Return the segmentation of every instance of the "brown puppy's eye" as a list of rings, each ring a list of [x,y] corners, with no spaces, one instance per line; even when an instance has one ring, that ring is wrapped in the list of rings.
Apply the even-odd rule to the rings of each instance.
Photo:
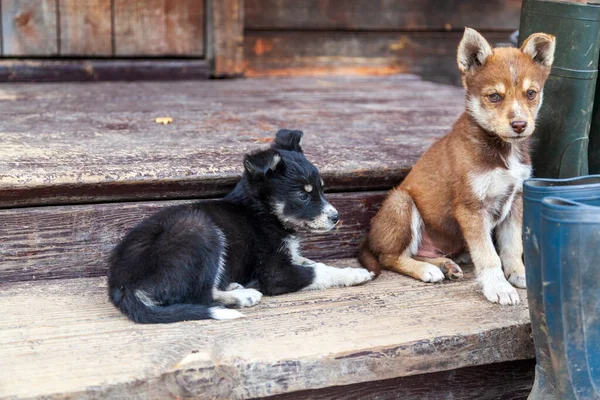
[[[527,91],[527,98],[530,100],[536,99],[535,98],[537,94],[538,93],[534,90],[531,89]]]
[[[497,93],[493,93],[487,96],[488,98],[491,102],[496,103],[500,101],[501,100],[501,96]]]

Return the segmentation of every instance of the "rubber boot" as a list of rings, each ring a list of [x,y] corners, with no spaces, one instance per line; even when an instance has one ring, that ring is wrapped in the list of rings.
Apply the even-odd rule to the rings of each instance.
[[[600,193],[600,175],[567,179],[529,179],[524,183],[523,192],[523,228],[524,256],[529,309],[536,352],[536,371],[534,384],[529,399],[534,400],[554,400],[560,398],[557,391],[549,351],[542,290],[542,268],[540,248],[541,232],[541,202],[543,198],[550,196],[560,196],[564,198],[574,198],[594,196]]]
[[[556,47],[554,63],[551,73],[545,85],[543,103],[537,120],[536,141],[533,148],[532,159],[535,177],[566,178],[588,174],[588,144],[596,82],[598,74],[598,64],[600,48],[600,6],[595,5],[560,2],[549,0],[524,0],[522,9],[520,27],[520,42],[536,31],[556,35]]]
[[[555,378],[561,399],[600,399],[600,204],[600,196],[593,198],[571,200],[555,197],[547,197],[542,201],[541,221],[542,237],[543,293],[550,352]]]
[[[589,174],[600,174],[600,85],[597,81],[591,127],[589,137],[588,159],[589,167]],[[600,0],[590,0],[588,3],[592,5],[600,5]]]

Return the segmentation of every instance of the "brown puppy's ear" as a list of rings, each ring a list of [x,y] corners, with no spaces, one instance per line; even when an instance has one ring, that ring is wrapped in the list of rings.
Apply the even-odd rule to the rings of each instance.
[[[273,148],[292,151],[303,152],[301,145],[302,140],[303,136],[303,132],[298,130],[281,129],[277,132],[273,147]]]
[[[534,33],[527,38],[523,43],[520,49],[523,53],[533,59],[537,63],[547,68],[551,68],[553,63],[556,44],[555,36],[543,33]]]
[[[256,179],[261,179],[265,177],[269,171],[275,171],[282,163],[281,155],[275,149],[270,149],[266,150],[260,151],[246,155],[244,161],[244,168],[251,178]]]
[[[475,30],[467,27],[465,29],[463,37],[459,45],[457,55],[457,60],[458,68],[463,75],[473,69],[484,65],[487,59],[492,53],[492,48],[485,38]]]

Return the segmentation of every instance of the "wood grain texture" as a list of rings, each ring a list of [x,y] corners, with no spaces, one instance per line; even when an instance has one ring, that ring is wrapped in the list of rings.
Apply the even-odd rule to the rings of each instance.
[[[100,81],[142,81],[147,80],[151,81],[196,80],[209,79],[209,66],[205,60],[187,59],[171,59],[167,60],[147,59],[90,59],[86,60],[78,59],[66,60],[54,59],[50,60],[30,59],[13,59],[9,60],[0,60],[0,82],[71,82]]]
[[[239,75],[243,72],[244,64],[244,0],[208,0],[207,6],[209,21],[209,60],[212,66],[212,75],[217,78],[234,77]]]
[[[111,250],[125,233],[144,218],[169,205],[182,204],[182,201],[170,202],[118,203],[72,206],[29,208],[0,210],[0,282],[104,276],[107,270],[107,259]],[[322,234],[305,234],[302,246],[305,255],[316,260],[328,260],[356,256],[360,239],[384,198],[385,192],[331,194],[327,196],[340,213],[341,221],[333,231]]]
[[[301,129],[305,132],[304,147],[307,157],[321,170],[330,191],[342,191],[386,189],[400,182],[426,148],[446,132],[463,109],[464,95],[460,88],[424,82],[413,76],[404,75],[383,78],[361,77],[226,80],[189,82],[105,83],[92,86],[83,84],[25,84],[3,85],[0,94],[0,207],[128,200],[213,197],[222,195],[231,189],[241,174],[243,154],[266,146],[279,127]],[[155,124],[154,119],[162,116],[173,117],[173,124]]]
[[[267,397],[265,400],[433,400],[449,399],[470,400],[526,400],[531,390],[535,373],[535,360],[521,360],[519,361],[507,362],[420,375],[396,378],[383,381],[368,382],[351,385],[304,391]]]
[[[57,4],[57,0],[1,0],[2,20],[2,47],[4,56],[43,56],[58,55]]]
[[[114,53],[118,56],[179,56],[202,57],[204,53],[204,22],[205,17],[204,8],[204,0],[114,0]]]
[[[475,29],[494,30],[518,30],[521,4],[521,0],[354,0],[339,1],[319,0],[246,0],[245,7],[246,18],[245,23],[247,30],[312,30],[316,29],[329,30],[391,30],[395,31],[410,30],[462,30],[466,25]]]
[[[135,325],[124,318],[107,300],[105,278],[89,278],[0,285],[0,342],[3,366],[0,370],[0,398],[61,398],[96,399],[100,398],[165,399],[192,396],[202,399],[247,399],[296,391],[415,375],[534,357],[525,291],[519,291],[524,301],[519,306],[503,307],[487,302],[477,290],[477,285],[470,274],[462,281],[433,285],[386,272],[372,282],[358,287],[299,293],[263,299],[256,307],[244,310],[247,318],[233,321],[207,321],[160,325]],[[346,266],[349,260],[340,260]]]
[[[456,50],[462,36],[462,32],[323,32],[316,31],[298,32],[292,31],[284,32],[252,31],[245,34],[245,52],[247,64],[244,75],[251,77],[261,76],[336,75],[385,75],[401,73],[417,74],[429,80],[460,85],[460,76],[456,64]],[[484,35],[491,43],[508,42],[508,33],[485,32]]]
[[[60,21],[60,56],[108,56],[112,55],[112,45],[111,0],[57,0],[59,9]]]

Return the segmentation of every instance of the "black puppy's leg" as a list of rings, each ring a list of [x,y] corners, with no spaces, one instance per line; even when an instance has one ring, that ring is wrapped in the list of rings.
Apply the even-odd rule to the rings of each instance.
[[[213,288],[213,299],[217,302],[226,306],[236,307],[240,308],[245,307],[251,307],[257,304],[262,299],[262,293],[257,290],[250,288],[245,288],[238,284],[230,284],[227,291],[223,291]]]
[[[375,277],[375,274],[363,268],[356,268],[348,267],[342,268],[332,267],[325,264],[317,262],[303,268],[311,268],[314,272],[314,278],[310,285],[306,286],[301,290],[318,290],[333,287],[353,286],[362,284],[371,280]]]

